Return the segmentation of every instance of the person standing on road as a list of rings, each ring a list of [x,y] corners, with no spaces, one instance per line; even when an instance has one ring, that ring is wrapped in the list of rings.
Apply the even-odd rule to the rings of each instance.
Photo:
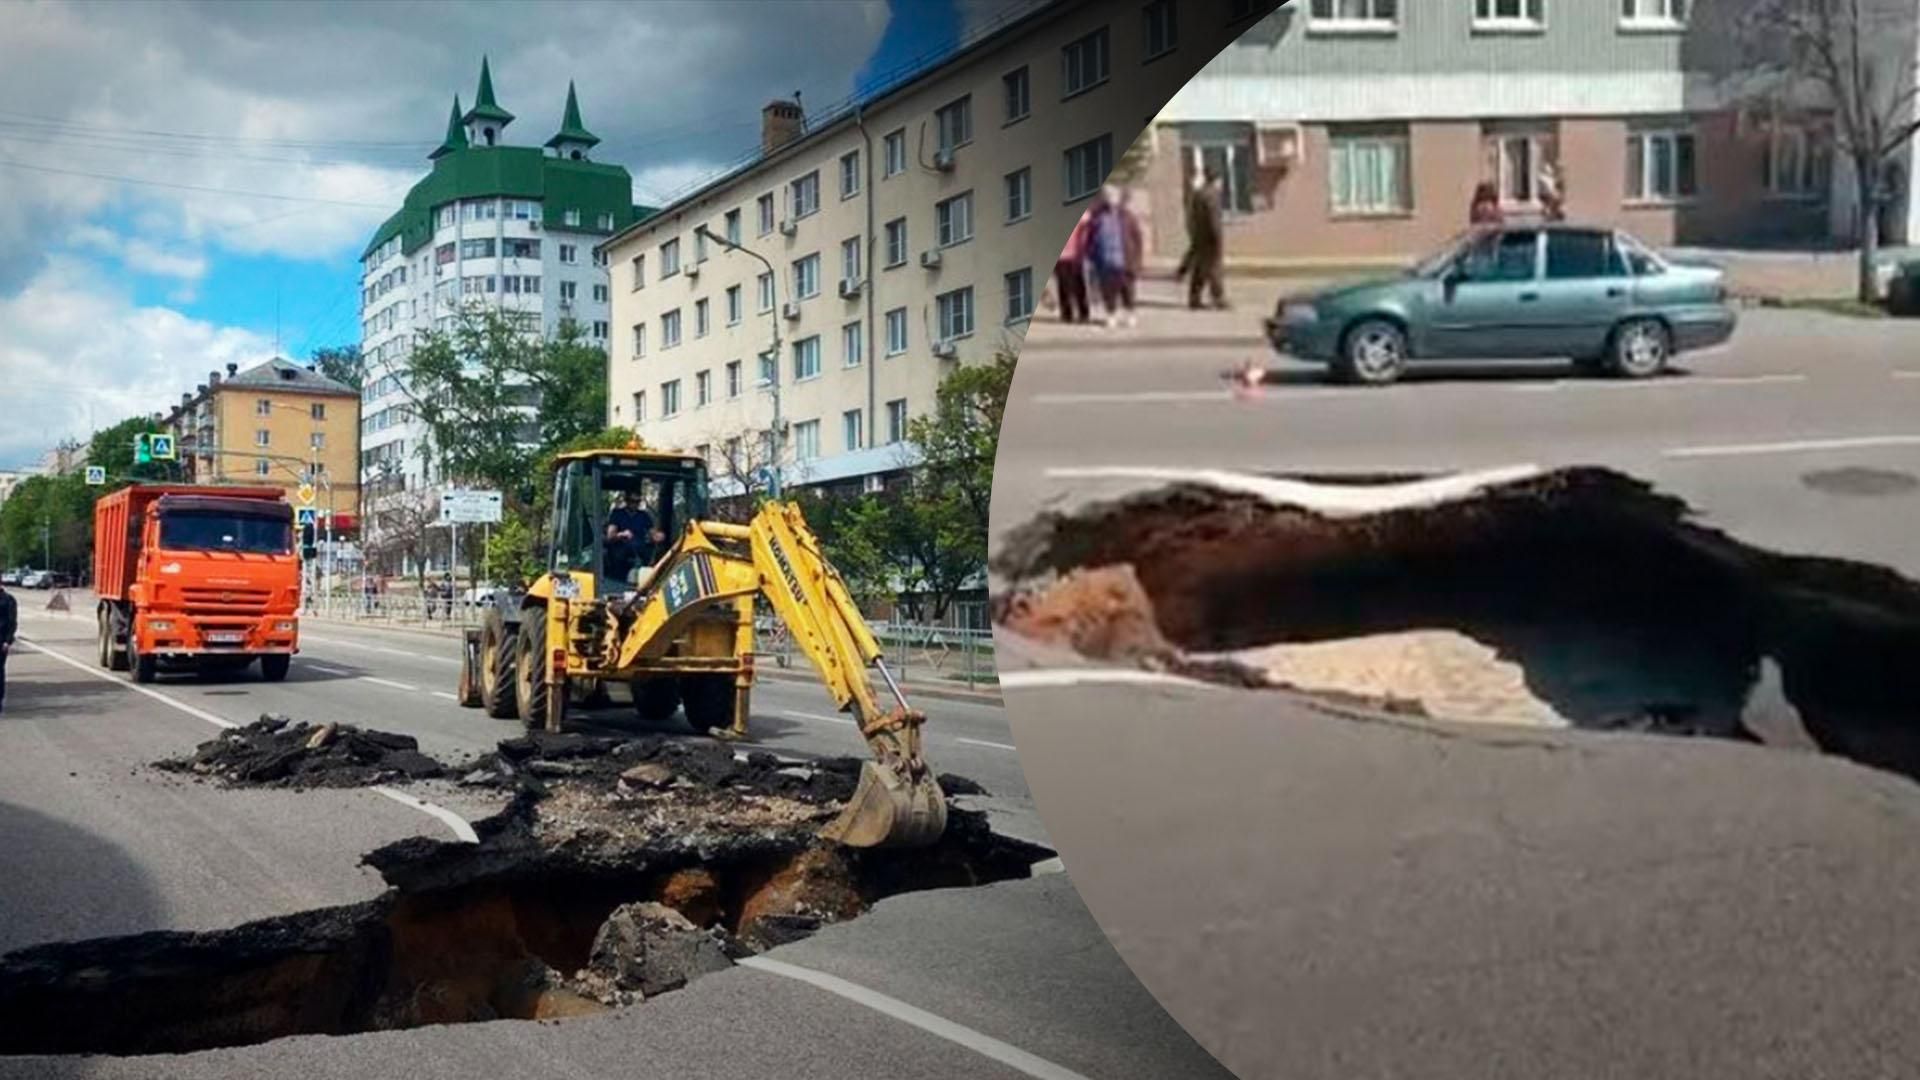
[[[1222,183],[1218,174],[1210,171],[1194,197],[1189,218],[1190,265],[1188,283],[1188,307],[1197,310],[1202,307],[1201,294],[1204,287],[1213,306],[1224,311],[1228,306],[1224,295],[1223,266],[1224,257],[1222,209],[1220,201]]]
[[[6,684],[6,666],[9,654],[14,644],[17,630],[17,601],[4,586],[0,584],[0,712],[4,712],[4,704]]]
[[[1107,326],[1110,330],[1120,325],[1127,267],[1125,227],[1122,216],[1120,191],[1117,187],[1109,185],[1102,188],[1092,212],[1091,241],[1088,251],[1088,262],[1099,288]]]
[[[1198,205],[1198,197],[1205,184],[1205,176],[1196,172],[1190,180],[1184,193],[1183,202],[1184,222],[1189,239],[1189,246],[1182,256],[1174,274],[1174,280],[1185,282],[1193,267],[1193,250],[1190,241],[1196,230],[1194,214]]]
[[[1120,195],[1119,212],[1125,240],[1125,264],[1122,301],[1125,307],[1125,323],[1130,327],[1136,325],[1137,289],[1144,262],[1144,230],[1139,216],[1133,207],[1133,189],[1123,188]]]
[[[1056,262],[1055,275],[1058,286],[1062,323],[1086,322],[1090,317],[1090,307],[1083,265],[1090,234],[1092,210],[1083,213],[1070,234]]]

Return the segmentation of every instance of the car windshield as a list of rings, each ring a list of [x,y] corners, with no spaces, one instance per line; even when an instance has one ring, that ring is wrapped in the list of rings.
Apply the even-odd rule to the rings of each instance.
[[[1457,259],[1464,248],[1472,241],[1482,235],[1483,230],[1471,229],[1457,234],[1433,253],[1415,264],[1410,271],[1411,275],[1417,277],[1437,277],[1444,273]]]
[[[205,511],[176,511],[163,514],[160,526],[160,547],[169,550],[194,551],[228,551],[255,554],[288,555],[292,549],[292,528],[290,522],[283,519]]]

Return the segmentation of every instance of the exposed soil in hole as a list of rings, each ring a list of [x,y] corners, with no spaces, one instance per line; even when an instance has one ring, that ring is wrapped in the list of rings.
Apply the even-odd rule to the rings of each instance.
[[[1920,586],[1886,569],[1836,560],[1782,556],[1752,548],[1689,521],[1685,505],[1619,473],[1592,469],[1558,472],[1451,503],[1340,520],[1198,486],[1177,486],[1067,513],[1050,513],[1013,532],[994,558],[996,575],[1012,585],[996,594],[994,619],[1013,632],[1072,645],[1084,653],[1250,686],[1287,684],[1262,659],[1290,646],[1338,641],[1408,656],[1412,641],[1455,639],[1450,657],[1478,648],[1518,677],[1528,698],[1570,724],[1804,744],[1919,778],[1920,766]],[[1384,677],[1359,696],[1408,712],[1414,688]],[[1431,694],[1420,694],[1425,711],[1439,713]],[[1297,666],[1307,649],[1286,655]]]
[[[804,937],[825,925],[857,917],[880,899],[915,890],[979,885],[1027,876],[1052,851],[991,833],[984,814],[950,806],[946,836],[930,849],[857,851],[823,843],[815,834],[852,791],[859,765],[853,758],[794,765],[762,754],[737,761],[729,747],[703,740],[619,739],[543,735],[508,741],[468,772],[518,789],[505,811],[475,824],[479,845],[415,837],[371,852],[364,858],[392,887],[379,899],[203,933],[163,932],[34,947],[0,958],[0,1054],[166,1054],[255,1043],[296,1034],[338,1034],[503,1018],[538,1019],[601,1011],[672,991],[745,955]],[[253,757],[250,738],[215,740],[196,755],[201,762]]]

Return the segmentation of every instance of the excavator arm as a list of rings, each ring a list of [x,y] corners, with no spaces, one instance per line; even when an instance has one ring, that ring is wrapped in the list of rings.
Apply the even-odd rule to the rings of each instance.
[[[851,713],[874,757],[864,764],[856,793],[841,816],[822,832],[828,839],[856,847],[925,845],[937,841],[946,827],[946,799],[922,753],[923,714],[911,708],[884,664],[884,652],[795,505],[767,504],[745,525],[701,521],[691,525],[674,553],[660,565],[622,638],[619,663],[623,668],[659,655],[690,620],[720,604],[737,604],[754,593],[765,597],[814,665],[840,711]],[[894,704],[883,706],[868,672],[878,671]]]

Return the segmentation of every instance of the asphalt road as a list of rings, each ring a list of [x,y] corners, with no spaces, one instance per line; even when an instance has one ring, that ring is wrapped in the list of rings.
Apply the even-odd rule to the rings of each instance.
[[[452,836],[449,822],[373,790],[286,792],[229,791],[144,768],[265,711],[358,723],[418,736],[425,751],[448,757],[481,752],[518,729],[452,703],[451,641],[426,635],[313,624],[286,683],[170,677],[142,689],[93,665],[90,620],[44,612],[45,594],[22,593],[23,644],[10,661],[7,712],[0,715],[0,834],[6,837],[9,873],[0,878],[0,953],[37,943],[165,929],[205,929],[378,895],[382,883],[356,863],[366,850],[412,835]],[[167,1059],[166,1076],[389,1075],[672,1076],[1143,1077],[1225,1075],[1152,1001],[1107,944],[1064,875],[1055,873],[989,888],[896,896],[858,920],[766,956],[792,970],[737,969],[631,1011],[554,1024],[497,1023],[336,1038],[304,1038]],[[930,752],[940,770],[972,776],[995,794],[987,808],[1006,831],[1039,833],[1002,712],[982,705],[930,700]],[[754,726],[763,747],[790,756],[859,753],[859,741],[816,686],[768,680],[757,690]],[[0,1059],[0,1076],[147,1076],[154,1060]],[[435,783],[405,790],[464,821],[489,814],[497,798]],[[612,712],[603,719],[631,731],[639,725]],[[842,979],[827,989],[795,977]]]
[[[1605,465],[1630,473],[1690,502],[1706,522],[1774,550],[1866,560],[1920,577],[1920,415],[1920,321],[1859,319],[1804,311],[1749,308],[1729,346],[1680,357],[1674,375],[1640,383],[1574,377],[1565,363],[1463,364],[1421,371],[1406,383],[1383,389],[1330,386],[1321,367],[1275,357],[1259,330],[1285,283],[1235,282],[1232,311],[1195,313],[1176,307],[1165,283],[1150,282],[1139,327],[1115,330],[1038,321],[1026,337],[1000,444],[993,508],[996,535],[1064,494],[1098,492],[1104,483],[1087,470],[1146,466],[1316,473],[1437,473],[1523,465]],[[1256,399],[1236,397],[1220,376],[1251,360],[1270,366],[1269,384]]]

